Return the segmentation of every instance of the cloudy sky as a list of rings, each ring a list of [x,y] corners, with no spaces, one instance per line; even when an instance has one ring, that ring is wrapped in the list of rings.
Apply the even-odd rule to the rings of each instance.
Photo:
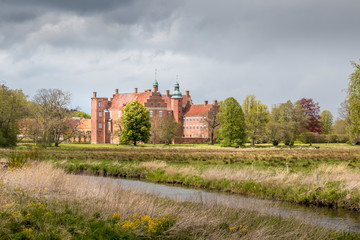
[[[0,80],[10,87],[22,89],[31,98],[39,88],[58,88],[72,93],[73,106],[79,106],[83,111],[90,112],[90,100],[93,91],[97,91],[99,96],[110,97],[116,87],[121,92],[132,92],[135,86],[141,91],[151,88],[154,77],[154,68],[158,71],[157,77],[160,90],[172,89],[178,75],[181,91],[189,90],[195,103],[201,103],[205,100],[222,100],[232,95],[241,103],[247,94],[254,94],[264,103],[270,105],[290,100],[295,101],[303,97],[312,98],[320,104],[322,110],[330,109],[336,117],[338,107],[344,99],[349,75],[353,70],[350,61],[360,61],[360,0],[222,0],[65,0],[0,0]]]

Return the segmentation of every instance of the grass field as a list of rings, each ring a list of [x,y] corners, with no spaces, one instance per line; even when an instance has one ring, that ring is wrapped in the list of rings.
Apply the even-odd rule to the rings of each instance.
[[[180,203],[146,194],[142,194],[132,191],[121,189],[110,184],[101,184],[94,182],[90,182],[79,176],[65,174],[64,170],[54,167],[48,162],[31,161],[25,167],[6,170],[0,170],[0,239],[100,239],[154,239],[298,239],[359,239],[359,235],[348,233],[343,233],[309,225],[293,220],[285,219],[263,215],[253,212],[231,209],[223,207],[210,207],[202,204]]]
[[[345,148],[339,146],[316,149],[312,148],[239,148],[222,148],[218,146],[207,148],[207,145],[200,147],[168,146],[154,145],[139,147],[104,145],[68,144],[58,148],[51,148],[43,150],[0,150],[0,155],[4,158],[15,158],[23,155],[27,158],[50,160],[67,171],[72,173],[131,178],[140,178],[150,181],[184,185],[193,187],[245,194],[257,197],[287,201],[302,204],[351,209],[356,211],[360,211],[360,148],[355,146]]]

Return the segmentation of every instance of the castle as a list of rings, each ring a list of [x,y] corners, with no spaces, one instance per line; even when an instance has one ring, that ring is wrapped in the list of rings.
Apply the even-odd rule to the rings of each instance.
[[[121,111],[127,103],[137,100],[150,111],[150,120],[166,118],[170,113],[178,123],[181,123],[182,129],[182,136],[174,141],[177,143],[204,143],[209,141],[209,120],[219,111],[219,106],[216,100],[210,105],[207,100],[202,104],[193,104],[189,91],[188,90],[184,96],[180,91],[179,83],[175,83],[174,90],[171,95],[169,90],[166,90],[166,94],[161,94],[158,90],[158,82],[156,79],[153,84],[153,89],[146,90],[143,92],[138,92],[138,88],[135,88],[134,92],[130,93],[119,93],[118,88],[110,99],[103,97],[98,97],[95,91],[91,100],[91,144],[106,143],[118,143],[119,139],[116,133],[120,128],[119,121],[121,117]]]

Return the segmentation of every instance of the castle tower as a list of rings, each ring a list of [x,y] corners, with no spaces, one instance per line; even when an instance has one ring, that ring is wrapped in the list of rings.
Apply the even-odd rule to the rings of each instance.
[[[157,82],[156,78],[153,84],[153,92],[158,92],[158,80]]]
[[[91,130],[92,128],[91,137],[91,142],[92,144],[103,143],[109,143],[110,141],[108,130],[108,125],[109,113],[107,109],[108,103],[108,99],[106,98],[97,97],[97,93],[95,91],[92,98],[91,99]]]
[[[177,81],[174,86],[174,90],[172,94],[171,101],[171,107],[173,111],[173,114],[174,118],[176,121],[181,123],[182,121],[183,110],[182,107],[182,95],[179,89],[179,84]]]

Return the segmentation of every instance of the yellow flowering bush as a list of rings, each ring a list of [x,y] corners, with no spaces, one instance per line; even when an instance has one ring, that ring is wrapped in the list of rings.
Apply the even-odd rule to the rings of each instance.
[[[246,227],[242,225],[237,225],[233,227],[230,227],[229,229],[231,233],[233,233],[237,232],[241,234],[241,235],[245,235],[248,231]]]
[[[121,216],[118,212],[114,212],[116,213],[113,213],[113,218],[119,218],[119,221],[115,224],[123,230],[127,231],[131,231],[138,230],[154,235],[157,235],[162,233],[171,227],[174,223],[174,218],[168,215],[163,216],[159,217],[152,217],[148,215],[139,215],[135,214],[130,217],[127,219],[121,219],[122,213]]]

